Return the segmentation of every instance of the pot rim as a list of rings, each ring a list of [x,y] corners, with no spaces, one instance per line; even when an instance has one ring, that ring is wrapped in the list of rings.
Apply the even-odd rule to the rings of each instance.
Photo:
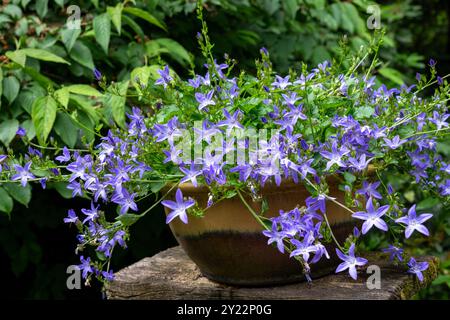
[[[291,178],[287,179],[283,179],[278,187],[276,183],[271,180],[267,182],[264,186],[260,188],[260,192],[272,192],[276,190],[283,190],[301,187],[305,188],[305,186],[300,179],[297,184]],[[198,194],[203,194],[209,192],[209,186],[204,184],[200,184],[196,187],[190,182],[185,182],[178,185],[178,188],[184,192]],[[334,184],[338,183],[342,180],[338,178],[338,174],[334,173],[326,177],[329,183]],[[374,165],[369,165],[367,169],[367,173],[370,177],[374,174],[376,169]],[[166,192],[172,187],[173,187],[174,183],[169,183],[161,189]],[[227,186],[226,189],[233,189],[233,186]],[[176,192],[173,189],[171,193]]]

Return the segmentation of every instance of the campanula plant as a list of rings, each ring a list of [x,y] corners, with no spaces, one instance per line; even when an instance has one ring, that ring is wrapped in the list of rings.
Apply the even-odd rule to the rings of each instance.
[[[422,281],[422,273],[428,266],[426,262],[417,261],[402,248],[404,239],[429,236],[427,223],[433,214],[421,210],[398,192],[400,186],[388,176],[400,175],[441,200],[448,207],[450,198],[450,161],[439,153],[439,145],[448,139],[450,86],[445,78],[436,74],[434,61],[430,61],[430,75],[420,75],[416,84],[391,89],[378,82],[373,73],[377,63],[377,58],[370,59],[378,50],[376,43],[353,58],[343,57],[332,62],[326,61],[312,69],[292,70],[287,74],[277,74],[272,68],[268,51],[262,48],[256,76],[236,71],[236,62],[226,56],[223,62],[214,59],[205,23],[197,38],[206,60],[205,69],[185,81],[167,66],[162,66],[153,82],[145,83],[139,80],[138,99],[152,102],[147,105],[131,107],[126,128],[111,129],[99,142],[95,149],[62,149],[54,159],[34,149],[20,159],[10,154],[0,155],[1,182],[14,181],[23,186],[31,182],[64,181],[74,197],[89,197],[91,205],[77,213],[71,209],[63,222],[77,227],[79,232],[77,252],[80,256],[80,266],[84,278],[96,277],[103,281],[115,279],[109,263],[115,247],[125,247],[129,236],[129,227],[160,203],[169,209],[167,224],[177,218],[189,225],[189,221],[208,214],[208,209],[223,200],[235,197],[244,203],[250,213],[262,226],[269,245],[299,261],[307,277],[316,262],[334,255],[342,261],[335,272],[348,272],[353,279],[357,279],[357,268],[368,263],[356,250],[365,235],[375,232],[382,234],[391,244],[382,250]],[[278,217],[266,219],[263,212],[256,212],[247,199],[264,203],[260,190],[266,184],[280,185],[287,179],[306,187],[310,194],[306,201],[288,211],[280,211]],[[327,206],[330,202],[339,205],[361,224],[342,244],[334,236],[327,215]],[[195,199],[184,196],[178,185],[185,182],[209,187],[208,205],[202,208]],[[337,200],[330,192],[326,176],[337,176],[346,201]],[[150,195],[161,193],[151,208],[140,208],[139,202]],[[113,219],[103,211],[112,203],[119,209]],[[328,252],[325,246],[330,240],[335,242],[336,252]],[[106,80],[97,69],[95,74],[102,88]],[[430,95],[424,95],[431,87],[435,91]],[[94,255],[87,257],[88,249],[93,249]],[[174,193],[173,201],[167,198]]]

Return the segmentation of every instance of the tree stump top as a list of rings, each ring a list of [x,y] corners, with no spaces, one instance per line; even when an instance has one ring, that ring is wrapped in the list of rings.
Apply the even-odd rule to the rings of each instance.
[[[434,257],[422,257],[418,260],[429,262],[429,267],[424,273],[424,281],[420,282],[413,276],[406,274],[404,269],[395,266],[388,261],[385,256],[374,254],[367,255],[369,262],[366,266],[375,265],[380,266],[381,274],[381,289],[367,289],[367,279],[374,273],[367,273],[365,269],[359,271],[358,280],[354,281],[346,274],[333,274],[314,280],[311,284],[301,283],[271,287],[246,288],[242,287],[232,287],[210,281],[202,275],[197,267],[188,257],[180,247],[173,247],[154,256],[145,258],[132,265],[117,272],[115,280],[106,287],[107,299],[249,299],[255,300],[262,299],[311,300],[329,299],[378,300],[409,299],[421,289],[427,287],[437,275],[438,269],[438,259]]]

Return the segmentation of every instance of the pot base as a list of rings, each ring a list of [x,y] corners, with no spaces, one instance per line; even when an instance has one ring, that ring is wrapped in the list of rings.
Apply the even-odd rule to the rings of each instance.
[[[292,258],[287,254],[283,254],[274,247],[267,246],[267,238],[259,232],[214,231],[201,234],[197,236],[185,236],[175,235],[177,240],[191,259],[195,261],[203,275],[213,281],[228,285],[254,287],[280,285],[299,282],[306,280],[300,263]],[[334,271],[338,262],[333,258],[329,260],[324,259],[316,264],[311,265],[311,277],[316,278],[326,275]],[[334,250],[334,245],[328,245],[327,251]]]

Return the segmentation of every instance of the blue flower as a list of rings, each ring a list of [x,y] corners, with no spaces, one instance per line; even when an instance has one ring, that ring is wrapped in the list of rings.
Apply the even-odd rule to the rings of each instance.
[[[336,164],[340,167],[344,167],[346,166],[342,159],[342,157],[350,152],[351,151],[344,147],[342,147],[338,149],[337,142],[338,141],[333,141],[332,146],[332,151],[321,151],[320,154],[324,157],[329,160],[327,163],[326,168],[327,172],[334,164]]]
[[[201,93],[195,93],[195,97],[198,103],[199,103],[198,110],[202,111],[204,109],[208,106],[210,105],[214,105],[216,104],[214,100],[213,99],[214,89],[205,94]]]
[[[91,209],[81,209],[82,213],[86,215],[87,217],[83,220],[83,224],[85,224],[87,222],[92,222],[96,220],[99,216],[98,207],[99,206],[95,207],[93,202],[91,202]]]
[[[264,230],[263,233],[266,237],[270,237],[269,238],[267,243],[270,244],[274,242],[276,242],[277,247],[280,252],[283,253],[285,252],[284,240],[287,236],[287,234],[286,233],[282,231],[278,231],[278,224],[274,222],[273,221],[271,230]]]
[[[20,135],[18,136],[23,137],[26,135],[26,130],[24,128],[20,127],[19,127],[16,133],[16,135]]]
[[[54,159],[61,163],[63,163],[67,162],[71,160],[71,156],[69,151],[67,147],[64,147],[63,150],[63,154],[59,156],[58,156]]]
[[[239,123],[238,119],[242,113],[240,110],[236,110],[232,116],[229,113],[224,107],[223,112],[226,119],[219,122],[218,122],[217,126],[220,127],[225,126],[227,135],[230,135],[231,131],[235,128],[241,129],[245,128]]]
[[[352,157],[348,159],[348,161],[351,165],[351,169],[352,168],[357,171],[362,171],[367,167],[369,163],[372,159],[370,159],[366,160],[366,154],[362,154],[359,159],[354,158]]]
[[[0,173],[1,173],[3,169],[3,164],[4,166],[3,162],[7,159],[7,155],[0,155]]]
[[[391,254],[390,255],[390,259],[392,262],[395,258],[396,259],[401,262],[403,261],[403,257],[402,257],[404,250],[393,245],[389,245],[389,247],[387,248],[382,249],[382,252]]]
[[[160,76],[155,82],[156,85],[163,85],[164,88],[166,88],[169,83],[173,80],[172,76],[170,75],[170,71],[168,66],[167,65],[163,68],[165,69],[159,70],[157,71]]]
[[[29,179],[35,179],[36,177],[30,172],[30,168],[31,168],[32,163],[31,161],[27,163],[23,167],[19,165],[14,165],[14,169],[16,170],[17,174],[13,175],[11,179],[12,180],[14,181],[19,180],[21,181],[21,185],[24,187],[26,186]]]
[[[420,282],[423,282],[423,276],[422,271],[425,271],[429,266],[428,262],[417,262],[412,256],[408,263],[409,270],[406,272],[416,275]]]
[[[387,213],[390,207],[389,205],[383,206],[375,210],[373,204],[372,198],[368,198],[366,205],[366,212],[357,212],[352,215],[352,217],[366,221],[362,224],[362,233],[365,234],[374,226],[383,231],[387,231],[388,227],[384,220],[380,218]]]
[[[291,85],[292,83],[289,81],[290,77],[288,74],[285,78],[284,76],[284,78],[278,75],[275,76],[276,80],[272,83],[272,86],[275,88],[284,89]]]
[[[69,209],[67,218],[65,218],[63,219],[64,223],[75,223],[79,220],[74,210],[73,209]]]
[[[94,272],[94,270],[92,266],[91,265],[91,261],[89,257],[85,259],[84,256],[80,256],[80,258],[81,264],[78,266],[82,272],[82,276],[85,280],[89,274]]]
[[[180,167],[180,171],[182,171],[185,175],[180,181],[180,183],[184,183],[188,181],[191,181],[194,186],[197,187],[198,185],[196,177],[200,175],[201,175],[202,171],[195,168],[195,164],[193,161],[190,166],[190,169],[186,169],[185,167]]]
[[[100,71],[98,69],[94,68],[93,73],[96,80],[99,81],[102,79],[102,75]]]
[[[408,215],[395,220],[395,222],[399,223],[403,223],[407,225],[406,229],[405,230],[405,235],[408,239],[415,230],[427,236],[429,235],[429,233],[428,229],[424,226],[422,224],[433,216],[433,215],[429,213],[425,213],[418,216],[416,216],[416,205],[414,205],[408,210]]]
[[[108,272],[106,271],[102,271],[102,275],[106,281],[113,281],[115,278],[115,274],[114,276],[113,270],[109,270]]]
[[[176,196],[176,201],[166,200],[162,201],[161,203],[166,207],[173,210],[172,211],[168,216],[167,215],[166,222],[167,224],[171,222],[174,218],[179,217],[186,225],[188,222],[188,218],[186,210],[191,207],[195,205],[195,201],[191,199],[189,199],[185,201],[184,202],[183,195],[180,189],[177,189]]]
[[[397,135],[391,140],[387,138],[384,138],[385,144],[385,146],[389,147],[391,149],[396,149],[406,142],[406,140],[400,139],[401,138]]]
[[[307,236],[301,241],[294,239],[290,239],[291,243],[295,245],[297,247],[290,253],[290,257],[301,255],[303,259],[303,261],[308,262],[309,258],[310,258],[310,254],[315,252],[319,249],[318,248],[317,246],[313,244],[315,238],[311,236]]]
[[[382,198],[381,194],[377,191],[377,189],[381,183],[379,181],[372,183],[368,183],[367,181],[363,181],[363,187],[355,192],[358,194],[365,195],[367,199],[368,198],[372,198],[370,197],[377,199],[382,199]]]
[[[345,254],[338,249],[336,247],[336,252],[338,256],[343,262],[337,267],[336,272],[336,273],[341,272],[347,269],[349,270],[349,273],[351,277],[355,280],[357,279],[357,275],[356,266],[361,266],[365,265],[368,261],[366,259],[359,257],[355,257],[355,245],[356,244],[352,243],[348,251],[348,254]]]

